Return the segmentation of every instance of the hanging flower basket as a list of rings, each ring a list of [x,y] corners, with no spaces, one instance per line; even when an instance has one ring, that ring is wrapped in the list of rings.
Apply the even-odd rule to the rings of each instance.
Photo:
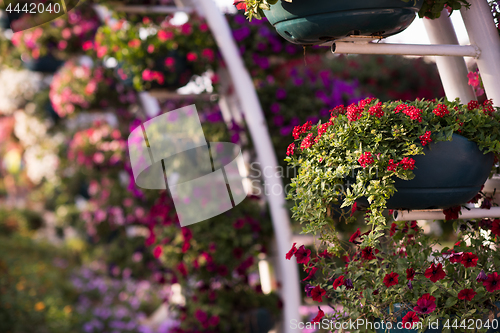
[[[423,151],[425,155],[418,155],[413,158],[415,161],[414,178],[410,180],[396,179],[394,185],[397,191],[387,202],[387,209],[423,209],[446,208],[467,203],[478,193],[490,174],[494,159],[493,153],[485,154],[479,150],[477,144],[457,134],[453,134],[452,141],[445,141],[432,143],[424,147]],[[368,201],[364,200],[357,201],[363,205],[368,206]]]
[[[423,0],[404,2],[400,0],[361,0],[347,1],[313,0],[303,1],[295,0],[291,2],[280,0],[275,4],[270,6],[270,10],[265,10],[264,14],[282,37],[293,43],[306,45],[324,42],[352,35],[373,36],[389,36],[401,32],[411,24],[423,3]]]

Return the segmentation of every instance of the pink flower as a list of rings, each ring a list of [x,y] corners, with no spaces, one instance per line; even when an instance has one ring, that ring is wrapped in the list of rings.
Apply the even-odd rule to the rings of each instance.
[[[211,62],[212,61],[214,60],[214,51],[211,49],[210,49],[207,48],[202,51],[202,56]]]
[[[150,44],[147,49],[148,53],[153,53],[155,49],[154,45]]]
[[[165,64],[167,67],[171,67],[175,65],[175,59],[172,57],[167,57],[165,60]]]
[[[163,42],[173,38],[173,33],[169,31],[165,31],[161,30],[158,33],[158,39]]]
[[[468,80],[468,84],[473,87],[475,88],[479,86],[480,82],[479,75],[477,72],[470,72],[467,74]]]
[[[91,41],[87,41],[83,43],[82,46],[83,51],[87,51],[92,49],[94,46],[93,42]]]
[[[153,255],[156,257],[154,258],[159,258],[161,255],[163,251],[161,246],[156,246],[154,250],[153,251]]]
[[[198,57],[197,57],[196,53],[193,52],[189,52],[187,55],[187,59],[189,62],[193,62],[197,60]]]

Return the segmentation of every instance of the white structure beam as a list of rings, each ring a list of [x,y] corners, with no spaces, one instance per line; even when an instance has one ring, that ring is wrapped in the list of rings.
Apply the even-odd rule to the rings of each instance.
[[[285,202],[283,181],[278,175],[277,169],[278,163],[261,106],[250,75],[245,67],[231,32],[228,22],[213,0],[202,0],[197,2],[206,17],[207,21],[214,36],[227,66],[244,114],[247,125],[256,148],[258,161],[263,172],[269,176],[265,177],[269,191],[267,195],[277,244],[277,253],[279,257],[279,269],[281,273],[280,281],[282,286],[281,294],[284,304],[284,323],[283,328],[285,333],[297,332],[299,329],[294,329],[288,324],[294,319],[300,321],[299,308],[301,304],[301,297],[299,285],[299,276],[296,262],[286,260],[285,256],[291,246],[292,235],[289,217]]]
[[[403,211],[398,210],[393,213],[394,220],[397,221],[427,220],[445,220],[445,216],[442,210],[425,210]],[[473,208],[469,210],[463,208],[458,218],[463,219],[490,218],[500,218],[500,207],[494,207],[487,209]]]
[[[434,56],[449,56],[462,57],[466,56],[475,58],[479,56],[480,52],[478,48],[472,45],[435,45],[413,44],[380,43],[351,42],[334,42],[332,45],[332,53],[355,54],[369,54],[392,55]]]
[[[469,0],[471,5],[469,9],[462,7],[461,12],[471,43],[478,46],[481,50],[481,54],[477,61],[477,63],[487,97],[493,100],[493,106],[500,107],[500,37],[496,28],[490,8],[486,0]]]
[[[467,76],[468,72],[464,58],[454,57],[436,57],[436,63],[445,93],[449,101],[459,97],[462,103],[467,103],[471,100],[475,100],[476,98],[473,88],[468,85],[468,80]],[[459,43],[453,25],[446,9],[444,9],[439,19],[430,20],[424,17],[423,22],[428,35],[429,39],[432,44],[439,44],[458,45]]]

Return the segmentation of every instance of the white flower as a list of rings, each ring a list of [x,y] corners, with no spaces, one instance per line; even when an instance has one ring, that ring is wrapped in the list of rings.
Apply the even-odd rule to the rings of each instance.
[[[15,120],[14,133],[24,146],[27,147],[34,145],[44,140],[47,134],[48,124],[47,122],[43,123],[38,118],[31,116],[27,114],[23,111],[15,111],[14,116]]]
[[[0,114],[9,115],[16,110],[23,106],[26,102],[34,97],[35,93],[39,91],[42,81],[42,77],[40,74],[25,70],[18,71],[10,68],[4,68],[0,70]]]
[[[35,184],[40,184],[44,177],[47,181],[54,182],[57,180],[57,176],[56,172],[59,164],[59,159],[55,152],[45,149],[39,145],[35,145],[26,149],[24,154],[24,158],[26,165],[26,169],[28,178]]]

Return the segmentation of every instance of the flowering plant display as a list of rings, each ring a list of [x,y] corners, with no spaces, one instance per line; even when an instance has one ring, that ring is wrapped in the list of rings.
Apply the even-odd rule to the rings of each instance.
[[[70,116],[83,110],[88,110],[92,108],[123,107],[136,101],[135,93],[130,89],[127,89],[124,84],[116,82],[111,70],[101,66],[96,66],[92,68],[85,65],[80,65],[72,61],[68,61],[64,65],[55,75],[51,83],[49,96],[53,107],[58,116],[62,118]]]
[[[143,22],[135,25],[122,20],[112,27],[106,26],[101,28],[96,36],[94,48],[98,58],[112,57],[118,61],[117,74],[121,80],[131,82],[137,90],[151,89],[153,87],[164,87],[177,88],[187,84],[193,75],[200,75],[210,70],[215,70],[217,62],[217,51],[215,42],[210,34],[208,24],[193,15],[188,22],[179,26],[171,23],[171,16],[158,25],[146,17]]]
[[[289,198],[295,201],[294,216],[303,223],[307,223],[304,228],[304,232],[319,233],[324,240],[331,242],[334,253],[339,254],[343,252],[341,240],[337,237],[334,226],[330,224],[328,216],[331,204],[340,204],[344,207],[351,206],[355,209],[356,200],[366,196],[369,202],[368,223],[373,231],[364,238],[362,247],[375,246],[386,228],[386,219],[383,214],[387,201],[395,192],[394,182],[397,177],[408,181],[414,177],[415,162],[412,156],[423,154],[425,146],[431,142],[450,141],[454,132],[476,143],[483,153],[493,152],[498,154],[500,150],[500,116],[488,99],[482,106],[476,100],[462,106],[458,101],[436,101],[419,100],[408,102],[397,101],[383,103],[374,98],[368,98],[346,108],[342,106],[333,109],[329,121],[313,126],[311,122],[294,128],[293,135],[296,141],[289,146],[287,153],[290,164],[299,168],[297,177],[293,179]],[[347,176],[357,173],[351,187],[345,186],[349,180]]]
[[[250,21],[254,18],[259,19],[265,17],[264,10],[270,10],[270,6],[275,4],[279,1],[284,1],[288,2],[297,1],[305,1],[303,0],[235,0],[234,4],[238,10],[244,10],[246,16]],[[449,10],[458,10],[463,6],[467,7],[471,5],[465,0],[433,0],[429,1],[426,1],[419,12],[419,17],[426,17],[433,19],[440,17],[441,11],[445,8],[449,8]],[[407,2],[410,0],[401,0]]]
[[[421,332],[425,331],[431,323],[437,327],[443,328],[443,332],[464,332],[472,328],[484,333],[488,328],[495,328],[499,325],[496,315],[500,299],[500,256],[497,249],[500,233],[500,220],[484,220],[460,221],[454,222],[456,242],[453,246],[436,249],[436,241],[424,233],[416,221],[393,222],[388,233],[384,235],[379,248],[363,247],[364,240],[373,231],[357,229],[345,245],[346,251],[342,261],[332,260],[332,255],[326,251],[313,255],[294,245],[289,254],[289,258],[294,257],[311,273],[306,290],[315,301],[340,304],[344,309],[337,313],[337,321],[356,321],[359,317],[373,323],[378,320],[382,331],[391,327],[395,329],[398,321],[400,328],[414,328]],[[372,327],[367,326],[366,331],[374,331]],[[318,321],[324,316],[320,312]]]
[[[24,30],[13,34],[12,43],[22,55],[28,59],[38,59],[43,56],[50,55],[62,60],[67,60],[73,56],[81,54],[84,49],[88,47],[89,43],[92,44],[95,34],[100,24],[98,17],[91,6],[87,4],[83,4],[69,11],[68,14],[33,29]],[[26,19],[30,19],[29,14]]]

